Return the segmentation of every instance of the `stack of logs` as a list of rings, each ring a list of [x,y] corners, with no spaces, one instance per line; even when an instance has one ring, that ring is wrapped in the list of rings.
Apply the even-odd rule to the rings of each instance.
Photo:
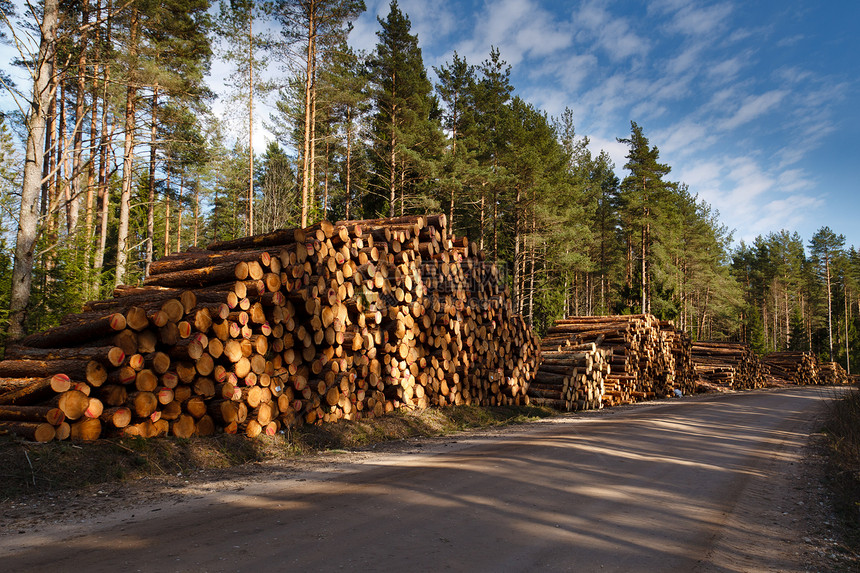
[[[845,385],[849,383],[849,377],[845,369],[838,362],[826,362],[821,364],[819,372],[819,383],[823,385]]]
[[[527,390],[535,374],[539,353],[538,343],[521,317],[515,314],[497,268],[464,239],[449,233],[444,215],[317,224],[305,229],[285,229],[173,254],[152,263],[143,287],[117,287],[111,300],[89,302],[83,313],[65,318],[61,326],[27,337],[9,348],[0,370],[0,429],[42,441],[57,438],[95,439],[101,435],[176,436],[206,435],[218,432],[272,435],[285,426],[377,416],[398,409],[461,404],[496,405],[528,403]]]
[[[812,352],[798,351],[782,351],[767,354],[764,359],[764,363],[769,369],[771,376],[784,383],[803,385],[819,384],[819,369],[818,360]]]
[[[593,409],[602,408],[602,397],[605,390],[604,382],[610,371],[609,359],[612,351],[599,347],[593,342],[582,344],[571,344],[569,340],[559,341],[544,340],[541,345],[541,360],[539,369],[528,391],[532,403],[566,411]]]
[[[676,330],[674,324],[670,321],[660,321],[660,330],[664,335],[674,360],[675,367],[674,378],[674,387],[684,395],[688,395],[696,392],[697,380],[694,364],[692,360],[691,343],[691,338],[689,334],[680,330]]]
[[[564,393],[566,379],[572,378],[570,373],[576,372],[579,382],[575,389],[580,392],[577,398],[562,397],[569,405],[566,409],[596,408],[671,396],[676,388],[686,394],[692,391],[688,344],[689,340],[681,333],[676,332],[670,323],[661,323],[652,314],[593,317],[572,317],[556,321],[542,341],[542,356],[546,357],[558,352],[554,371],[545,374],[545,357],[535,381],[538,389],[545,393],[542,387],[555,383]],[[565,365],[565,353],[571,353],[579,362],[569,359]],[[543,397],[535,391],[533,397]],[[564,366],[566,371],[557,370]],[[584,352],[587,358],[580,358]]]
[[[697,341],[692,343],[691,350],[692,360],[700,384],[709,389],[739,390],[761,388],[765,386],[768,378],[768,371],[761,361],[748,344],[716,341]]]

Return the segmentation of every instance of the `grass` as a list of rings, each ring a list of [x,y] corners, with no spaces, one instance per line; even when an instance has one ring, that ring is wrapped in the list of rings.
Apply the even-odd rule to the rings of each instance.
[[[860,388],[854,388],[849,392],[831,401],[827,419],[823,428],[827,442],[827,484],[830,490],[836,512],[842,524],[846,542],[855,553],[860,553]]]
[[[554,415],[552,410],[526,406],[496,407],[485,408],[462,406],[411,412],[397,412],[375,419],[297,428],[272,437],[249,438],[233,435],[186,439],[170,438],[145,439],[139,438],[110,438],[88,443],[54,442],[43,444],[28,442],[12,436],[0,436],[0,500],[30,494],[74,489],[97,484],[207,469],[223,469],[266,460],[285,460],[322,451],[360,449],[379,443],[409,438],[447,435],[465,430],[521,423]]]

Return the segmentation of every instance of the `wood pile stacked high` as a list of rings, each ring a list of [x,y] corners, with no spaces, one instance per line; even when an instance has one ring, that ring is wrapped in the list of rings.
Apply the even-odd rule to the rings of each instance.
[[[738,390],[760,388],[764,387],[767,381],[768,373],[767,369],[753,351],[748,344],[716,341],[697,341],[692,343],[691,350],[691,357],[700,384],[710,389]]]
[[[845,369],[838,362],[825,362],[820,365],[819,376],[819,383],[823,385],[847,385],[849,382],[849,377]]]
[[[527,391],[535,372],[540,348],[521,316],[515,315],[497,268],[464,239],[448,232],[444,215],[316,224],[305,229],[285,229],[173,254],[154,262],[142,287],[119,287],[111,300],[89,302],[83,313],[66,317],[61,326],[25,338],[10,346],[0,368],[0,429],[43,441],[58,438],[95,439],[101,435],[188,436],[222,432],[272,435],[284,426],[377,416],[395,409],[464,404],[488,405],[528,403]]]
[[[676,384],[677,365],[674,349],[676,344],[683,346],[683,339],[661,330],[660,322],[653,315],[643,314],[639,315],[620,315],[596,317],[572,317],[556,321],[542,341],[542,349],[546,351],[565,345],[576,347],[591,344],[604,351],[604,359],[609,363],[609,372],[602,376],[603,386],[600,405],[618,405],[673,395]]]
[[[798,351],[781,351],[767,354],[764,359],[764,363],[769,369],[771,376],[790,384],[804,385],[819,384],[819,369],[818,360],[812,352]]]

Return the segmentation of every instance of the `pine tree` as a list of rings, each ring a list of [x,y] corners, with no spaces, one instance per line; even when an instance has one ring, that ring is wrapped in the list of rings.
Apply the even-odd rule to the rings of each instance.
[[[511,68],[501,59],[499,50],[493,46],[488,59],[484,61],[480,68],[481,77],[477,83],[475,100],[478,128],[483,135],[477,153],[478,160],[484,171],[480,187],[480,245],[483,250],[486,233],[486,216],[492,217],[492,257],[497,257],[498,253],[499,231],[498,227],[500,195],[506,191],[505,174],[500,161],[507,150],[509,138],[509,104],[513,91],[510,81]],[[488,200],[492,206],[488,214],[486,207]]]
[[[227,84],[232,90],[231,99],[236,102],[241,102],[241,106],[235,109],[247,131],[242,133],[247,137],[247,159],[246,196],[243,203],[246,207],[245,218],[246,224],[245,229],[248,234],[255,233],[254,214],[254,157],[253,140],[255,100],[271,90],[271,85],[261,79],[268,63],[267,55],[271,51],[273,42],[267,34],[255,31],[254,22],[261,19],[266,20],[265,3],[248,0],[220,0],[218,17],[215,23],[215,29],[221,40],[220,53],[233,66]]]
[[[411,24],[408,18],[399,8],[397,1],[392,0],[387,18],[378,20],[382,28],[377,34],[379,41],[369,64],[373,87],[374,112],[371,127],[372,146],[371,163],[373,174],[371,183],[376,193],[367,197],[368,211],[380,213],[386,211],[391,217],[405,212],[407,200],[414,202],[428,198],[419,196],[420,186],[432,176],[441,146],[441,131],[438,124],[438,114],[416,35],[410,34]]]
[[[639,240],[638,258],[642,267],[638,270],[640,281],[640,307],[642,312],[651,312],[651,303],[654,265],[655,239],[660,240],[661,227],[668,186],[663,177],[669,173],[670,169],[668,165],[658,163],[659,151],[656,146],[651,147],[640,126],[631,121],[631,136],[627,138],[619,138],[618,141],[629,146],[625,168],[631,172],[621,183],[624,218],[625,219],[628,266],[627,275],[628,287],[632,286],[635,273],[632,262],[638,257],[634,252],[635,234],[640,235]]]
[[[365,66],[366,56],[355,52],[344,42],[332,50],[320,70],[320,97],[325,102],[328,136],[324,143],[328,148],[330,180],[337,182],[337,190],[328,194],[332,200],[328,201],[328,215],[335,219],[351,219],[356,215],[356,205],[360,205],[361,190],[366,187],[366,178],[363,158],[366,154],[365,142],[361,136],[362,126],[370,108],[369,81]]]
[[[827,333],[829,349],[828,354],[830,362],[834,360],[833,337],[833,291],[834,261],[842,255],[845,240],[843,235],[836,235],[828,226],[821,228],[814,234],[809,243],[813,263],[816,269],[817,274],[825,289],[825,295],[827,303]]]
[[[260,214],[261,231],[266,232],[281,228],[298,226],[300,222],[300,204],[294,171],[291,165],[291,160],[276,142],[270,142],[261,160],[260,168],[258,172],[258,185],[262,191],[262,200],[258,210]]]
[[[310,207],[314,202],[317,115],[318,77],[319,62],[330,59],[337,48],[345,45],[346,38],[351,28],[351,22],[365,10],[364,0],[278,0],[275,5],[275,16],[280,23],[288,46],[300,46],[299,52],[303,55],[304,91],[302,109],[304,123],[301,153],[302,205],[301,226],[307,226]]]
[[[475,104],[476,68],[455,52],[451,63],[434,69],[439,80],[435,88],[444,107],[442,118],[443,127],[448,134],[448,145],[441,169],[439,185],[448,203],[448,227],[454,229],[460,218],[455,219],[456,197],[469,183],[471,165],[475,163],[475,150],[477,143],[474,138],[477,136],[474,110]],[[467,199],[462,196],[461,201]]]
[[[33,65],[32,89],[26,121],[27,133],[25,164],[22,186],[10,300],[9,337],[14,339],[23,336],[27,309],[29,304],[33,273],[34,252],[38,236],[37,230],[45,141],[45,129],[50,102],[55,96],[51,89],[50,80],[53,74],[53,64],[56,45],[59,5],[58,0],[44,0],[42,19],[38,24],[41,36],[38,54]]]

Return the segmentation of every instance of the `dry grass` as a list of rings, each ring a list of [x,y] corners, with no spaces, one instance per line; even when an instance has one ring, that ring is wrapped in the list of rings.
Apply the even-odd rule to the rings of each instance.
[[[0,500],[29,494],[64,490],[115,481],[131,480],[149,476],[187,473],[203,469],[223,469],[266,460],[285,459],[326,450],[357,449],[393,440],[444,435],[472,428],[482,428],[524,422],[553,415],[551,410],[532,407],[506,407],[483,408],[465,406],[414,412],[399,412],[376,419],[299,428],[271,437],[248,438],[232,435],[185,439],[167,438],[154,439],[126,438],[104,439],[89,443],[55,442],[41,445],[10,436],[0,436]]]
[[[855,388],[849,392],[831,401],[827,419],[823,429],[827,438],[828,452],[827,461],[828,465],[827,480],[836,511],[841,519],[846,539],[853,551],[860,552],[860,388]]]

